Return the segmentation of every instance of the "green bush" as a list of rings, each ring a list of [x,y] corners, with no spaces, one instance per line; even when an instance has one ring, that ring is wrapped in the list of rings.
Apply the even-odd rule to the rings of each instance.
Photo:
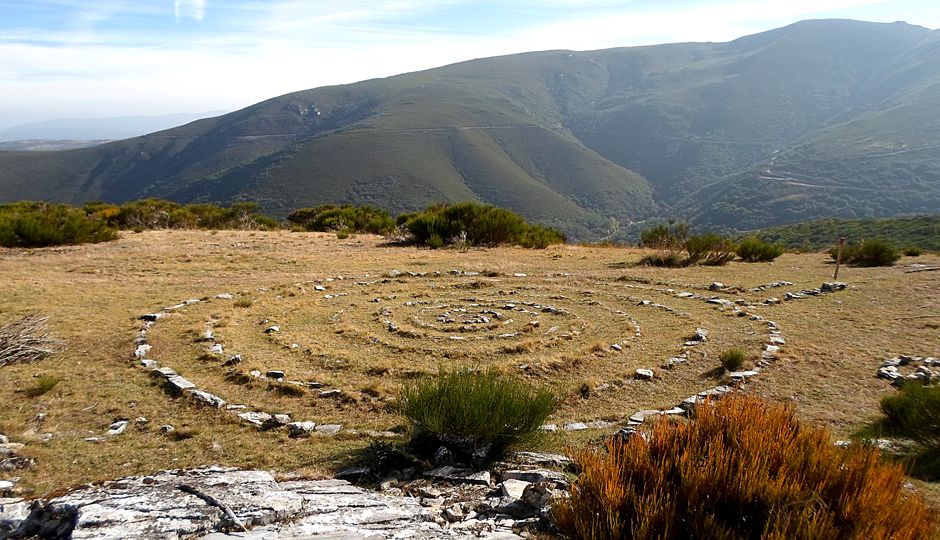
[[[889,243],[883,240],[877,239],[863,241],[857,244],[851,244],[843,247],[843,262],[855,266],[868,267],[891,266],[901,257],[900,253]],[[831,249],[829,253],[832,259],[837,259],[838,255],[838,246]]]
[[[891,434],[907,437],[922,443],[935,445],[940,444],[940,386],[926,386],[916,380],[904,384],[896,394],[887,396],[881,400],[880,407],[886,418],[885,426]]]
[[[388,235],[396,230],[396,222],[386,210],[365,206],[360,207],[349,205],[338,206],[332,205],[322,205],[317,207],[301,209],[291,213],[286,220],[298,225],[309,231],[327,232],[332,231],[344,231],[346,235],[359,233],[370,234]]]
[[[641,232],[641,246],[653,249],[661,250],[680,251],[684,249],[686,241],[688,237],[688,225],[680,222],[669,221],[667,224],[660,224]]]
[[[916,246],[908,246],[903,249],[903,255],[910,257],[917,257],[923,254],[923,250]]]
[[[529,225],[523,217],[509,210],[470,202],[451,205],[435,205],[417,213],[407,214],[403,223],[415,244],[437,247],[459,243],[469,246],[493,246],[505,244],[516,244],[524,247],[543,248],[551,244],[564,243],[566,238],[556,230],[537,225]]]
[[[783,254],[784,250],[783,246],[766,242],[756,237],[746,237],[739,242],[736,251],[737,255],[745,262],[767,262],[772,261]]]
[[[459,461],[479,466],[501,456],[508,447],[529,444],[540,432],[540,427],[557,405],[555,398],[546,390],[536,389],[517,379],[494,370],[480,372],[467,370],[448,372],[443,370],[436,376],[421,378],[406,384],[400,392],[398,410],[412,426],[411,446],[417,455],[430,457],[442,446],[448,448]]]
[[[665,224],[660,224],[641,232],[641,246],[657,250],[658,253],[644,256],[639,264],[661,267],[681,267],[699,264],[711,266],[723,265],[734,259],[735,244],[729,238],[712,233],[690,236],[687,224],[670,221]]]
[[[280,223],[259,213],[257,203],[235,203],[226,208],[211,204],[199,204],[181,205],[171,201],[151,198],[124,203],[119,206],[108,205],[104,203],[90,203],[85,205],[86,211],[104,216],[110,224],[123,230],[166,229],[267,230],[280,228]]]
[[[927,504],[908,486],[902,465],[884,462],[876,449],[857,444],[845,449],[833,445],[828,431],[798,422],[792,407],[770,404],[753,397],[734,395],[696,408],[693,421],[659,420],[645,436],[611,437],[603,449],[589,447],[574,455],[581,474],[569,489],[569,497],[557,498],[550,515],[565,538],[606,539],[799,539],[886,538],[908,540],[934,537],[935,530]]]
[[[41,247],[110,241],[117,239],[117,230],[108,224],[106,220],[77,208],[62,204],[53,204],[38,202],[19,202],[0,206],[0,245],[7,247]]]
[[[746,352],[742,349],[734,348],[722,352],[719,357],[720,363],[725,370],[729,372],[739,371],[743,366],[747,356]]]
[[[686,252],[688,253],[687,264],[690,265],[700,264],[708,266],[721,266],[734,259],[735,255],[735,246],[730,239],[713,233],[701,234],[687,238],[685,245]]]

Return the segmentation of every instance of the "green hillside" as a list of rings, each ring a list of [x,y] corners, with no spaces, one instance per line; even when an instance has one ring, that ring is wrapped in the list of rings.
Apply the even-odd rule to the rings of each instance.
[[[514,209],[528,218],[564,230],[574,240],[600,237],[612,217],[626,225],[673,216],[702,227],[750,229],[823,217],[878,217],[940,211],[940,117],[931,113],[940,96],[940,33],[911,25],[831,20],[805,22],[725,43],[689,43],[585,52],[551,51],[482,59],[406,75],[304,91],[278,97],[233,113],[138,138],[67,152],[0,153],[0,201],[40,198],[75,203],[97,199],[118,202],[145,197],[226,204],[242,200],[258,201],[266,212],[284,216],[292,208],[328,203],[372,204],[397,212],[414,210],[442,200],[473,200]]]
[[[835,245],[840,237],[844,237],[851,243],[875,239],[885,240],[898,247],[913,246],[932,251],[940,251],[940,215],[925,215],[921,216],[866,220],[825,219],[791,225],[767,228],[754,232],[757,236],[767,241],[782,244],[794,249],[815,250],[828,249]]]

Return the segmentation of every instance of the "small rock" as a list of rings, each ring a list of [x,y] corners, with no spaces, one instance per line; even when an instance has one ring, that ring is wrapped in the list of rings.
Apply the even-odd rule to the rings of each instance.
[[[566,456],[560,454],[536,452],[516,452],[512,454],[513,461],[520,463],[556,467],[568,467],[571,463],[570,459]]]
[[[194,400],[202,404],[215,408],[222,408],[226,403],[223,399],[213,394],[197,389],[190,389],[189,394]]]
[[[587,425],[581,422],[571,422],[573,423],[568,423],[564,425],[562,429],[565,431],[576,431],[585,430],[589,429]]]
[[[294,438],[299,438],[308,437],[315,431],[316,425],[313,421],[303,421],[301,422],[291,422],[287,424],[289,437]]]
[[[525,490],[530,484],[530,482],[516,479],[506,479],[499,485],[503,496],[513,499],[521,499]]]
[[[152,350],[152,346],[148,344],[144,344],[137,346],[133,355],[137,358],[144,358]]]
[[[709,286],[709,290],[713,291],[717,291],[725,288],[724,284],[720,282],[714,282]]]
[[[228,293],[223,293],[215,296],[216,299],[227,300],[231,300],[234,296]]]
[[[220,343],[215,343],[209,348],[209,352],[213,354],[217,354],[219,355],[223,354],[224,350],[224,346]]]
[[[173,392],[179,393],[188,390],[196,389],[196,385],[190,381],[178,375],[167,377],[166,382],[168,388]]]
[[[635,377],[640,380],[650,380],[654,378],[654,372],[650,369],[641,368],[635,370]]]
[[[175,427],[171,425],[167,424],[166,425],[162,425],[159,430],[163,433],[172,433],[175,431]]]
[[[323,391],[319,393],[319,397],[324,398],[329,398],[341,396],[343,392],[339,389],[332,389],[330,390]]]
[[[318,425],[315,427],[315,431],[320,434],[328,436],[332,436],[338,433],[342,430],[342,426],[337,424],[326,424],[324,425]]]
[[[270,334],[280,332],[280,327],[276,325],[272,325],[264,330],[265,335],[266,334]]]
[[[155,322],[159,319],[165,315],[162,313],[147,313],[149,314],[144,314],[138,317],[138,319],[148,322]]]
[[[289,415],[285,414],[275,414],[273,415],[269,415],[269,418],[263,420],[261,426],[261,430],[270,430],[277,429],[290,423],[291,423],[291,419]]]
[[[553,498],[557,496],[560,492],[551,481],[532,483],[525,488],[521,498],[523,502],[535,509],[541,509],[549,506]]]
[[[142,417],[138,417],[135,419],[135,423],[139,425],[145,425],[149,423],[149,421],[146,417],[140,416]]]
[[[450,466],[445,466],[425,472],[424,476],[431,479],[447,481],[455,483],[460,483],[489,486],[491,479],[490,473],[486,471],[474,471],[471,469],[458,468]]]
[[[820,286],[820,290],[827,293],[832,292],[838,291],[847,288],[847,284],[842,282],[828,282],[824,283]]]
[[[568,478],[562,473],[545,469],[536,469],[534,470],[510,470],[504,471],[501,475],[501,479],[505,482],[509,480],[518,480],[530,483],[548,482],[558,487],[563,489],[568,486]]]
[[[253,411],[247,411],[249,412],[238,413],[238,417],[244,421],[251,424],[261,427],[264,422],[271,419],[271,415],[263,412]]]
[[[107,436],[116,436],[122,434],[126,429],[129,423],[127,420],[120,420],[111,424],[107,433]]]
[[[432,459],[432,464],[436,467],[452,466],[455,462],[455,458],[452,452],[444,446],[440,446],[436,451]]]
[[[285,378],[285,374],[283,371],[277,370],[271,370],[266,372],[266,377],[273,379],[283,379]]]
[[[242,357],[238,354],[232,356],[222,365],[225,367],[229,367],[237,365],[242,362]]]

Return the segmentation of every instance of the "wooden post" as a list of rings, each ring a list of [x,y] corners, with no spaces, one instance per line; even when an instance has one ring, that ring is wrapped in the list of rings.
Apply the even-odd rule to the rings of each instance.
[[[839,240],[837,254],[836,265],[833,280],[837,280],[840,267],[842,260],[843,250],[845,241],[845,237],[840,237]]]

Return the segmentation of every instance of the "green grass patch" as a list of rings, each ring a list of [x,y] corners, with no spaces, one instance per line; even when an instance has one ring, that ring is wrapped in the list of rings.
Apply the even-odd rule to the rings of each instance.
[[[478,371],[441,371],[438,375],[418,379],[406,384],[400,392],[398,410],[412,426],[411,446],[417,455],[431,456],[442,446],[448,448],[461,462],[478,466],[501,456],[507,448],[527,445],[535,441],[540,433],[540,427],[558,404],[549,391],[532,387],[522,381],[494,370]]]
[[[33,398],[41,396],[49,392],[64,379],[58,376],[44,374],[37,377],[35,384],[25,389],[24,392],[28,397]]]

